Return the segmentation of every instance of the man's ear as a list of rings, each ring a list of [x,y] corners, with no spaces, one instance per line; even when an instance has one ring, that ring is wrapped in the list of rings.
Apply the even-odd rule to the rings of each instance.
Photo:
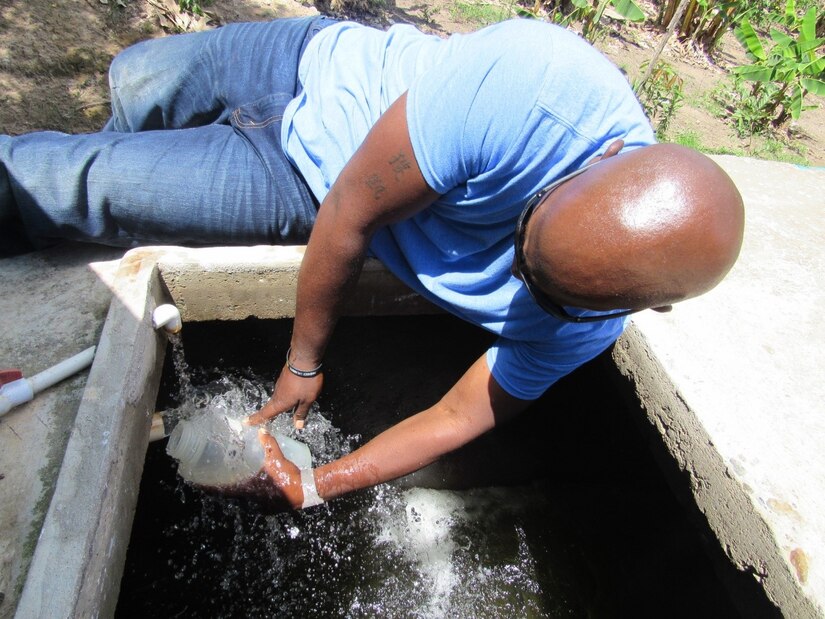
[[[623,139],[617,139],[610,144],[606,150],[604,154],[593,158],[588,164],[592,164],[602,160],[607,159],[614,156],[620,152],[624,145]]]

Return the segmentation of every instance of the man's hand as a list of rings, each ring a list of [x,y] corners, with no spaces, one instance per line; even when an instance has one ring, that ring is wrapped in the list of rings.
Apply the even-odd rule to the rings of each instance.
[[[265,455],[263,470],[268,475],[275,487],[277,495],[281,498],[293,509],[300,509],[304,501],[300,471],[297,466],[285,458],[276,439],[262,429],[259,433],[259,439],[264,449]]]
[[[259,411],[248,417],[245,423],[249,425],[258,425],[278,415],[288,412],[294,412],[294,424],[297,429],[302,429],[311,406],[317,399],[323,387],[323,373],[310,378],[296,376],[285,366],[277,380],[271,398]]]

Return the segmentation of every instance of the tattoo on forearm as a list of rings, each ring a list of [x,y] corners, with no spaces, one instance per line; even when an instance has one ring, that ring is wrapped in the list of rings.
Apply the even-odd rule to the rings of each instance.
[[[400,176],[407,170],[411,169],[411,164],[408,159],[403,153],[400,153],[389,160],[389,162],[392,168],[396,181],[399,180]]]
[[[366,185],[369,187],[373,194],[373,198],[376,200],[380,199],[382,194],[387,190],[382,179],[378,174],[372,174],[366,178]]]

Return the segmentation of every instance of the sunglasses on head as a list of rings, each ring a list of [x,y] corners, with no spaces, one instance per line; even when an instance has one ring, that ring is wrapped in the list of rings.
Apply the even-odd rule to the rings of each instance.
[[[593,322],[626,316],[640,310],[620,310],[597,315],[579,316],[571,314],[565,310],[563,306],[554,301],[535,284],[526,268],[526,261],[524,253],[524,243],[526,227],[534,211],[541,202],[561,184],[589,169],[590,164],[553,182],[539,191],[529,200],[518,218],[515,230],[514,246],[515,256],[515,269],[528,292],[539,307],[544,311],[555,318],[568,322],[579,323]]]

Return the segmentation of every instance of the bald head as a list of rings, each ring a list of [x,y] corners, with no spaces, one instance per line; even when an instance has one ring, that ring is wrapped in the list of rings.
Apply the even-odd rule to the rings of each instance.
[[[592,168],[568,181],[552,192],[536,210],[525,233],[525,253],[530,274],[541,289],[562,304],[601,310],[628,308],[638,309],[662,306],[701,294],[713,288],[733,266],[742,243],[744,212],[741,197],[730,178],[710,159],[690,149],[674,145],[653,145],[607,158]]]

